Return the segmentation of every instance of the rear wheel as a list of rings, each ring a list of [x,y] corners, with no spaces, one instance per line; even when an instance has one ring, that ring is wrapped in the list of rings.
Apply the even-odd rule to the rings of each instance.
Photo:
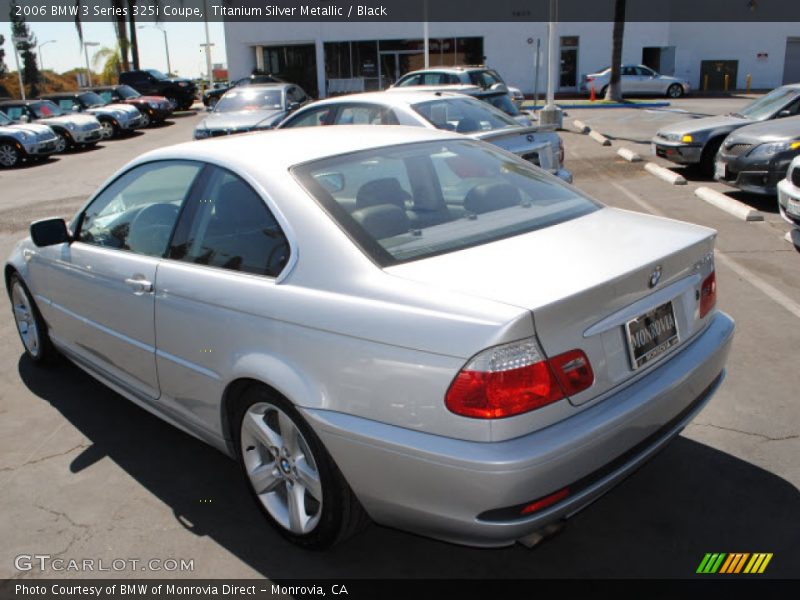
[[[177,110],[178,108],[178,103],[176,99],[172,96],[166,96],[166,98],[173,110]]]
[[[18,333],[28,356],[34,363],[41,364],[51,362],[55,355],[55,350],[50,341],[44,321],[28,289],[18,275],[14,273],[11,277],[9,288],[13,314]]]
[[[599,95],[600,98],[605,98],[608,87],[607,85],[601,88]]]
[[[236,425],[236,447],[241,465],[251,491],[270,523],[287,539],[300,546],[311,549],[324,549],[353,535],[369,522],[361,506],[317,436],[291,404],[264,386],[253,386],[244,393],[233,421]]]
[[[680,98],[684,93],[683,87],[678,84],[673,84],[669,86],[667,92],[667,96],[673,98]]]
[[[10,142],[0,143],[0,166],[7,168],[15,167],[20,162],[22,157],[20,152],[16,145]]]
[[[192,106],[194,103],[194,99],[188,99],[183,101],[180,105],[181,110],[190,110]]]

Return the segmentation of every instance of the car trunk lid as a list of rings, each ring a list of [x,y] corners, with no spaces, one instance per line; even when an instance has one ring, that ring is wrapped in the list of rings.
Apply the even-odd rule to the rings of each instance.
[[[560,166],[558,157],[559,153],[559,136],[552,128],[537,126],[502,129],[471,134],[471,137],[490,143],[515,154],[549,171],[556,171]]]
[[[385,270],[393,275],[529,309],[533,314],[537,337],[547,356],[552,357],[576,348],[584,351],[589,358],[595,375],[595,384],[569,399],[575,405],[583,405],[650,368],[693,336],[704,325],[699,316],[697,298],[702,280],[713,268],[712,252],[715,232],[708,228],[611,208],[604,208],[588,215],[544,229],[456,252],[391,267]],[[662,355],[639,367],[634,367],[626,324],[662,306],[661,318],[669,311],[677,327],[678,341],[664,350]],[[658,281],[651,287],[651,279],[658,270]]]

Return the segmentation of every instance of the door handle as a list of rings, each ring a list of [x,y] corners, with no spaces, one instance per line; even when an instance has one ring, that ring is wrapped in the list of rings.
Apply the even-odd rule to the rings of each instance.
[[[124,280],[129,287],[133,288],[135,292],[140,293],[149,293],[153,291],[154,288],[153,283],[144,279],[128,278]]]

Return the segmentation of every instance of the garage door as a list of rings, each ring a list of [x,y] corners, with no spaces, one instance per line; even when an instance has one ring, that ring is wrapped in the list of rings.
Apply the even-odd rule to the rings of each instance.
[[[784,67],[783,84],[795,83],[800,83],[800,38],[787,38],[787,42]]]

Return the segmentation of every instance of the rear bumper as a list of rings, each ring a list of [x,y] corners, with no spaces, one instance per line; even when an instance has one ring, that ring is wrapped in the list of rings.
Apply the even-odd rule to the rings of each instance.
[[[661,140],[653,140],[652,145],[653,153],[658,156],[679,164],[696,164],[701,162],[703,147],[698,145],[690,145],[678,143],[668,143]]]
[[[724,368],[734,331],[734,322],[720,311],[701,335],[649,374],[601,402],[551,426],[516,439],[490,443],[469,442],[404,429],[340,413],[306,408],[304,414],[324,443],[369,514],[377,522],[453,542],[479,546],[501,546],[509,544],[553,522],[569,517],[608,491],[674,438],[708,401],[724,377]],[[501,521],[477,517],[483,513],[531,502],[568,486],[575,488],[566,499],[530,516]]]

